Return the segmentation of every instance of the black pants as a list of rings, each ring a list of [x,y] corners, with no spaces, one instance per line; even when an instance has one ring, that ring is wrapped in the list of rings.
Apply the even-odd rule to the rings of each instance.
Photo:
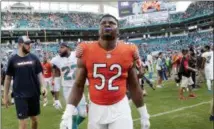
[[[193,83],[192,88],[196,88],[196,72],[191,72],[191,76],[194,84]]]

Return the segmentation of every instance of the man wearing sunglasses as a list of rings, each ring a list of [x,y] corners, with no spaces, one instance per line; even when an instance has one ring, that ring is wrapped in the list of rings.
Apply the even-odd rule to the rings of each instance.
[[[40,86],[44,83],[42,73],[42,68],[41,64],[39,60],[35,55],[30,53],[31,45],[32,41],[26,36],[22,36],[18,38],[18,47],[17,54],[14,55],[9,59],[7,68],[6,72],[6,76],[4,86],[4,103],[7,109],[9,103],[8,98],[8,94],[10,86],[11,81],[13,78],[13,93],[15,101],[15,105],[17,114],[17,118],[19,119],[19,129],[27,129],[28,117],[30,117],[31,121],[31,128],[33,129],[37,129],[38,127],[38,119],[37,117],[40,113]],[[43,92],[47,93],[45,88],[44,90],[43,88]]]

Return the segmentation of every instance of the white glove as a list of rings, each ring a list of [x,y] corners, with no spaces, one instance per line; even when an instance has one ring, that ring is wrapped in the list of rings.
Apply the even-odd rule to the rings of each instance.
[[[59,100],[56,100],[53,106],[58,110],[61,110],[62,108],[62,106]]]
[[[65,111],[62,117],[62,120],[60,124],[60,129],[72,129],[72,117],[74,114],[75,108],[76,107],[70,104],[67,104]]]
[[[146,105],[144,104],[145,105],[139,108],[138,109],[139,112],[141,116],[141,129],[149,129],[150,127],[150,121],[149,120],[150,116],[147,111]]]

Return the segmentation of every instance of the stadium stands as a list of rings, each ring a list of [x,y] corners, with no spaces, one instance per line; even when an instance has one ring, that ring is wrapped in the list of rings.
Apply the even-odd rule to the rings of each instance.
[[[98,26],[98,21],[101,15],[97,14],[90,13],[86,13],[72,12],[68,14],[60,13],[15,13],[5,12],[3,13],[2,14],[2,22],[3,28],[23,29],[24,28],[46,28],[44,29],[53,28],[63,29],[65,28],[74,29],[74,28],[78,29],[97,28]]]
[[[206,44],[213,44],[213,32],[211,31],[209,32],[205,32],[199,33],[193,32],[195,33],[190,33],[187,35],[171,37],[153,38],[150,39],[150,38],[139,40],[132,40],[132,42],[137,43],[140,51],[140,55],[142,56],[146,55],[150,52],[159,51],[179,51],[183,48],[187,48],[190,46],[198,47],[202,46]],[[145,50],[145,46],[146,44],[146,48]]]
[[[193,46],[197,48],[200,48],[200,46],[204,46],[206,44],[213,44],[213,32],[211,31],[207,31],[209,32],[203,32],[199,33],[193,32],[195,33],[189,33],[188,35],[176,36],[168,37],[154,38],[150,38],[139,40],[132,40],[131,42],[135,43],[138,47],[140,52],[140,55],[143,57],[149,53],[151,52],[158,51],[179,51],[183,48],[188,48],[189,46]],[[47,52],[49,57],[52,57],[56,55],[58,51],[58,47],[59,45],[55,43],[51,43],[37,44],[37,43],[32,46],[32,52],[36,54],[40,59],[42,59],[43,53],[46,52]],[[1,48],[1,52],[2,51],[4,56],[10,56],[11,53],[8,53],[9,50],[13,50],[15,48],[14,45],[10,44],[6,45],[6,44]],[[75,47],[77,44],[77,42],[69,42],[71,48],[75,48]]]
[[[2,27],[5,28],[19,29],[28,28],[39,28],[43,29],[43,28],[47,29],[51,28],[60,29],[94,29],[98,27],[98,23],[99,19],[102,15],[103,14],[85,13],[76,12],[64,13],[17,13],[3,12],[2,15]],[[161,20],[161,16],[159,19],[154,20],[154,19],[150,20],[149,18],[144,20],[141,24],[142,26],[155,24],[159,24],[171,22],[177,22],[182,20],[186,20],[189,18],[199,17],[201,16],[213,14],[213,6],[212,1],[200,2],[199,0],[198,2],[194,2],[189,6],[185,12],[179,12],[174,14],[174,13],[169,15],[169,19],[165,19]],[[132,27],[136,25],[134,24],[127,23],[126,20],[121,20],[120,23],[120,27]]]

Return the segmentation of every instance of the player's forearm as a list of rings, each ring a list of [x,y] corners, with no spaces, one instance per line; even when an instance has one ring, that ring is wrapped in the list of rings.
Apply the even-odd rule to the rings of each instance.
[[[84,86],[78,86],[78,84],[75,84],[74,87],[73,87],[69,97],[68,104],[74,105],[76,107],[80,101],[82,97],[84,90]]]
[[[11,83],[11,77],[7,76],[6,76],[4,84],[4,96],[7,96],[9,92],[9,90]]]
[[[143,94],[141,89],[140,86],[135,86],[135,87],[130,89],[130,94],[133,102],[136,106],[138,108],[143,106],[144,105],[143,98]]]
[[[141,88],[139,84],[138,78],[137,77],[136,70],[135,68],[131,68],[129,71],[128,76],[129,74],[128,79],[128,83],[130,87],[129,88],[129,89],[131,96],[132,99],[137,108],[140,107],[144,106],[143,105],[143,96]]]
[[[132,68],[129,72],[128,82],[129,82],[128,84],[130,85],[129,92],[130,90],[131,97],[138,110],[140,114],[142,119],[149,119],[149,115],[147,111],[146,105],[144,105],[143,98],[143,94],[137,78],[136,75],[134,68],[133,70]]]

